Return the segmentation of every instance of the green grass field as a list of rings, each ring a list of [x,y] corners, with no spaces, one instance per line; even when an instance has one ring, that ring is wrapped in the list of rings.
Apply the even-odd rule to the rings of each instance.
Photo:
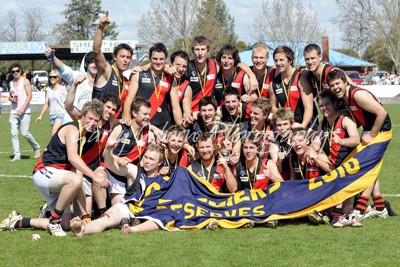
[[[400,243],[399,217],[390,217],[386,220],[370,219],[363,221],[364,227],[359,229],[353,228],[336,229],[325,225],[317,226],[296,222],[281,223],[277,229],[258,227],[251,229],[226,229],[215,231],[208,230],[172,232],[162,231],[125,235],[121,234],[119,230],[110,230],[100,234],[77,239],[70,233],[64,238],[52,237],[48,232],[32,230],[23,230],[11,232],[0,232],[0,262],[2,266],[121,266],[126,265],[139,266],[321,266],[396,266],[400,261]],[[22,160],[17,162],[8,162],[12,155],[8,118],[8,114],[4,114],[0,121],[0,196],[0,220],[6,217],[11,210],[18,210],[25,216],[36,217],[43,199],[29,178],[37,161],[33,157],[33,152],[24,138],[20,137]],[[400,170],[398,161],[400,146],[399,130],[400,126],[400,105],[387,105],[393,126],[393,138],[386,154],[380,177],[382,191],[396,212],[400,212],[400,186],[396,174]],[[48,116],[44,117],[40,124],[35,124],[34,120],[39,113],[33,113],[31,119],[31,132],[44,150],[50,136]],[[42,238],[37,243],[31,240],[33,233],[39,233]]]

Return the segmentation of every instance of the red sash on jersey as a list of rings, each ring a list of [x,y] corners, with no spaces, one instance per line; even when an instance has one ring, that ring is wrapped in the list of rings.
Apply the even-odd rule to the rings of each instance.
[[[186,167],[188,167],[189,163],[187,151],[186,150],[182,150],[181,159],[180,158],[179,166]]]
[[[43,155],[42,155],[39,160],[37,164],[36,164],[34,168],[34,172],[35,172],[42,168],[49,167],[53,167],[57,169],[66,170],[70,169],[72,166],[72,164],[68,163],[69,164],[56,163],[52,164],[50,163],[44,164],[43,161]]]
[[[216,168],[214,175],[213,173],[213,178],[211,182],[212,185],[219,191],[223,185],[225,181],[225,179],[224,170],[222,166],[218,164]]]
[[[161,106],[165,99],[165,97],[169,92],[171,88],[173,76],[169,75],[164,77],[154,89],[154,91],[149,100],[151,104],[151,108],[150,119],[151,120],[157,112],[159,105]],[[157,92],[161,87],[161,91],[158,97],[158,102],[157,99],[157,95],[156,97]],[[162,85],[167,83],[167,86]]]
[[[128,94],[129,84],[130,86],[130,81],[128,80],[123,76],[123,81],[124,85],[122,90],[120,94],[120,100],[121,104],[119,108],[115,114],[114,114],[113,118],[116,119],[120,116],[119,115],[123,112],[123,105],[126,100]]]
[[[363,109],[358,106],[354,99],[354,95],[357,91],[362,90],[366,91],[365,90],[365,89],[353,86],[350,86],[349,106],[350,110],[349,111],[355,119],[357,121],[355,121],[358,125],[361,124],[362,126],[366,126],[366,121],[364,116]],[[377,100],[375,96],[373,94],[374,99]]]
[[[139,147],[137,143],[136,144],[136,145],[125,157],[129,158],[131,162],[131,163],[141,159],[141,157],[143,154],[146,148],[148,140],[148,129],[144,128],[146,129],[143,129],[141,134],[140,137],[137,138],[138,141],[143,141],[144,143],[143,147],[142,145],[140,150],[139,152]]]
[[[201,88],[201,89],[197,95],[192,97],[192,112],[198,111],[199,109],[199,100],[206,96],[211,96],[214,89],[215,84],[217,76],[217,68],[214,59],[208,59],[208,64],[209,68],[207,74],[205,75],[214,75],[214,79],[210,79],[210,80],[206,78],[206,82],[203,88]],[[198,78],[201,79],[201,77]]]
[[[246,73],[245,71],[239,68],[237,69],[239,70],[237,74],[234,78],[231,84],[229,85],[233,88],[237,89],[240,93],[242,96],[243,92],[243,84],[244,76]]]
[[[274,67],[270,67],[269,70],[269,72],[266,79],[265,80],[262,85],[262,88],[259,88],[260,92],[258,95],[260,96],[258,97],[264,97],[269,98],[269,88],[270,84],[273,79],[274,78],[276,69]],[[267,69],[268,71],[268,66]]]
[[[296,110],[296,108],[301,97],[300,91],[298,87],[298,81],[301,75],[301,72],[296,72],[292,82],[290,86],[291,87],[286,89],[288,90],[287,92],[289,99],[287,99],[286,104],[285,102],[284,108],[290,108],[294,113]],[[291,88],[296,86],[297,90],[293,91],[292,92]],[[290,107],[289,105],[290,103]]]
[[[264,179],[258,180],[256,175],[256,181],[253,189],[266,189],[269,183],[270,179],[269,177],[265,177]],[[267,158],[263,158],[261,162],[261,166],[259,171],[258,174],[263,174],[264,170],[265,170],[265,165],[267,164],[268,160]]]
[[[183,100],[187,86],[189,85],[189,81],[188,80],[184,80],[184,82],[179,85],[178,90],[178,94],[179,102],[181,103]]]
[[[314,164],[307,164],[306,169],[306,179],[310,179],[315,178],[319,176],[319,168]]]
[[[336,120],[333,131],[342,139],[345,138],[346,132],[342,124],[344,116],[345,115],[342,115]],[[333,142],[330,138],[330,156],[332,163],[335,163],[337,158],[339,154],[339,152],[342,146],[340,144]],[[340,132],[337,131],[339,128]]]

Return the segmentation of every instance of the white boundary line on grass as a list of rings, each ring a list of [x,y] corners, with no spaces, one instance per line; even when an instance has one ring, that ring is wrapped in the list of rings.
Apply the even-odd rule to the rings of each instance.
[[[32,176],[24,175],[12,175],[0,174],[0,177],[9,178],[15,178],[13,177],[18,178],[30,178],[28,179],[32,178]]]
[[[0,152],[0,154],[8,154],[12,155],[14,153],[11,151],[9,152]],[[30,152],[34,150],[32,150],[21,150],[21,153]]]

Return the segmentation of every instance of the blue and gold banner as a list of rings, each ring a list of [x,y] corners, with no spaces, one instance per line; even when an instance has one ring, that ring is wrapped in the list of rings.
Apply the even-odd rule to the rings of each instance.
[[[383,156],[392,136],[392,131],[379,134],[367,147],[360,145],[340,167],[325,175],[309,180],[287,181],[273,184],[265,190],[245,190],[232,194],[220,194],[207,182],[199,178],[193,173],[182,167],[178,168],[170,177],[157,177],[148,181],[142,200],[130,206],[131,211],[138,217],[149,219],[159,224],[163,229],[172,230],[177,228],[184,229],[199,229],[204,227],[212,220],[217,220],[222,227],[229,228],[239,227],[251,220],[256,223],[264,223],[270,220],[296,218],[306,216],[314,210],[321,211],[341,203],[348,198],[368,188],[377,179],[383,160]]]

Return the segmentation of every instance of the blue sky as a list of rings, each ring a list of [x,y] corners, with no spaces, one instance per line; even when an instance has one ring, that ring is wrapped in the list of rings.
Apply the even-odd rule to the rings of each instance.
[[[102,8],[109,11],[110,19],[116,22],[118,26],[119,35],[119,39],[124,40],[138,40],[140,43],[140,39],[137,35],[137,24],[142,14],[150,9],[151,0],[102,0]],[[225,0],[225,3],[228,3],[229,12],[235,19],[235,29],[239,39],[249,43],[254,43],[254,40],[249,32],[249,28],[251,28],[255,17],[256,17],[261,9],[263,0],[250,0],[246,1],[240,0]],[[312,0],[301,0],[305,8],[311,5],[312,9],[318,13],[319,23],[325,30],[330,39],[330,44],[331,48],[341,48],[342,44],[340,39],[341,34],[338,28],[334,26],[328,21],[338,13],[334,0],[322,0],[318,1]],[[60,14],[65,8],[65,4],[70,2],[67,0],[36,0],[30,3],[29,7],[42,7],[46,11],[44,15],[46,23],[53,24],[61,23],[65,20]],[[1,9],[0,14],[3,18],[8,10],[19,10],[27,4],[26,0],[0,0]]]

